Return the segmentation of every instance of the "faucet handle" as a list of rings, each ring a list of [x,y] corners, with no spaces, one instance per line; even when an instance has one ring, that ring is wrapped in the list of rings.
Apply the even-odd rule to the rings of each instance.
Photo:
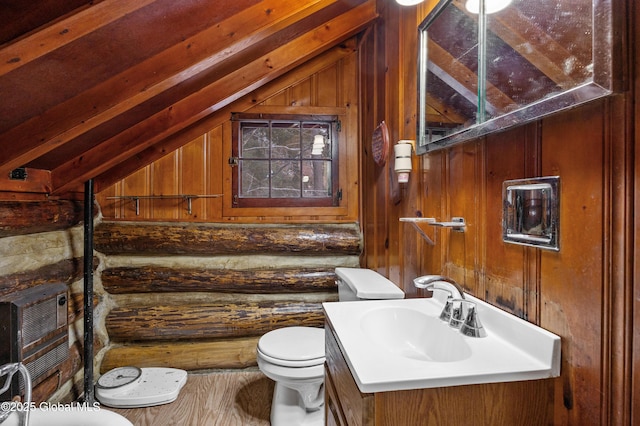
[[[470,303],[463,299],[452,298],[450,302],[451,306],[451,309],[449,321],[449,325],[454,328],[460,329],[463,324],[465,320],[464,309],[465,302]]]
[[[444,307],[441,313],[440,314],[439,319],[446,322],[450,322],[452,313],[453,305],[453,300],[454,300],[451,294],[450,293],[446,300]]]
[[[467,336],[474,337],[486,337],[487,333],[480,321],[477,312],[475,303],[471,307],[470,305],[465,320],[461,327],[461,333]]]

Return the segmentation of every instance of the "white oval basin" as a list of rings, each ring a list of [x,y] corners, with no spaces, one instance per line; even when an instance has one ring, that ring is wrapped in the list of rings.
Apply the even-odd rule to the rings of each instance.
[[[560,376],[560,337],[470,295],[464,297],[476,305],[478,314],[487,333],[486,337],[478,338],[466,336],[439,319],[446,297],[416,298],[389,300],[323,302],[325,314],[359,390],[366,393],[539,379]]]
[[[471,349],[460,333],[438,318],[427,315],[417,310],[403,307],[393,306],[391,307],[383,307],[366,312],[361,319],[361,327],[365,335],[374,342],[394,354],[413,359],[435,362],[452,362],[464,360],[471,356]]]
[[[29,411],[29,426],[85,426],[89,425],[94,426],[134,426],[131,422],[119,414],[102,408],[88,408],[64,406],[52,405],[45,409],[37,408]],[[18,412],[13,412],[2,424],[2,426],[15,426],[19,425],[19,417]]]

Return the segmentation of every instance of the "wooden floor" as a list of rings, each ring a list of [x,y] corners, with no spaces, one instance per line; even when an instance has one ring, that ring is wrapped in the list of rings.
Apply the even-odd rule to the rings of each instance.
[[[250,426],[269,425],[270,407],[274,384],[258,370],[244,370],[242,371],[225,371],[189,374],[187,382],[181,391],[176,401],[169,404],[147,408],[129,409],[110,409],[126,417],[136,426],[184,425],[193,426],[207,425],[234,426]]]

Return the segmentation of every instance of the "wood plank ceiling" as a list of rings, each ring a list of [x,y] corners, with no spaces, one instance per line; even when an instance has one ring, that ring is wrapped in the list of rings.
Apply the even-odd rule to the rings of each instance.
[[[376,17],[375,0],[317,0],[301,1],[279,0],[105,0],[100,2],[44,0],[30,2],[10,0],[0,5],[0,191],[12,188],[6,176],[14,169],[23,167],[33,175],[44,176],[40,191],[56,196],[80,190],[87,179],[94,178],[98,191],[167,153],[164,149],[153,149],[170,143],[175,148],[190,141],[188,130],[233,101],[364,30]]]

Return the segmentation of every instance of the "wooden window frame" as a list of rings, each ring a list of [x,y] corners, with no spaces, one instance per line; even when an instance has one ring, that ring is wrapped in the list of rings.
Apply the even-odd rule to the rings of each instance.
[[[234,113],[231,120],[232,128],[232,156],[229,163],[233,166],[232,175],[232,208],[239,208],[302,207],[334,207],[339,206],[341,195],[339,180],[339,147],[338,134],[340,130],[340,121],[338,115],[298,114],[276,114],[254,113]],[[318,122],[330,124],[331,144],[331,185],[331,196],[323,197],[265,197],[261,198],[257,197],[246,198],[239,196],[241,175],[240,159],[241,131],[242,123],[253,122],[269,123],[274,121],[307,123],[312,122]],[[298,161],[312,160],[300,157]],[[270,156],[269,161],[274,159]]]

